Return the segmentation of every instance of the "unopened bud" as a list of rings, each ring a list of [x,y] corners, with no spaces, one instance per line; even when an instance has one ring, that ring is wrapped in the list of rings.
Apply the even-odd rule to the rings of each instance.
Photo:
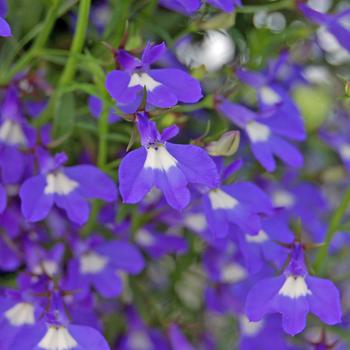
[[[221,136],[219,140],[211,142],[211,143],[207,145],[207,150],[210,155],[215,156],[231,156],[235,154],[238,149],[240,141],[240,132],[238,131],[230,131],[225,133]]]
[[[350,97],[350,81],[347,81],[345,85],[345,95],[348,97]]]

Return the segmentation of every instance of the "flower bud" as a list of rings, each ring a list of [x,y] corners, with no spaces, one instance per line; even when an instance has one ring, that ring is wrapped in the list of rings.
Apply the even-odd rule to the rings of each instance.
[[[211,142],[211,143],[207,145],[207,149],[208,153],[212,156],[231,156],[235,154],[239,146],[240,140],[240,132],[238,131],[230,131],[225,133],[221,136],[219,140]]]

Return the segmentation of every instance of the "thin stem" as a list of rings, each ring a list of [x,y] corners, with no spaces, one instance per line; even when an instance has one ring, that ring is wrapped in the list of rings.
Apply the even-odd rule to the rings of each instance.
[[[46,123],[49,119],[53,117],[54,121],[53,129],[56,130],[57,125],[56,110],[62,94],[62,90],[71,82],[75,75],[79,58],[79,54],[82,50],[84,45],[87,30],[89,19],[91,0],[80,0],[76,30],[74,35],[72,44],[70,49],[69,56],[60,79],[57,87],[50,99],[50,100],[46,109],[39,118],[37,118],[34,124],[37,127],[41,126]]]
[[[81,0],[80,3],[76,30],[70,51],[70,55],[59,82],[59,85],[62,86],[67,84],[71,81],[75,74],[77,66],[78,60],[78,56],[77,54],[81,52],[83,48],[85,40],[89,19],[90,8],[91,4],[91,0]]]
[[[280,0],[282,1],[277,1],[270,3],[258,5],[245,5],[242,7],[237,8],[236,11],[239,13],[256,13],[256,12],[265,10],[266,11],[274,11],[293,8],[293,4],[294,4],[293,0]]]
[[[330,244],[335,234],[340,228],[342,219],[346,211],[350,204],[350,188],[348,188],[345,193],[338,207],[334,212],[330,220],[330,224],[329,225],[326,233],[326,237],[323,245],[319,249],[315,259],[315,270],[318,274],[322,274],[324,272],[325,264],[329,249]]]

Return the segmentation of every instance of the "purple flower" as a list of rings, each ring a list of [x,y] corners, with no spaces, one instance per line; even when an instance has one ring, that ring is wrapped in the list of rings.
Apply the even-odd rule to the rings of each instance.
[[[275,113],[273,116],[267,117],[260,115],[241,105],[233,103],[227,100],[223,100],[218,105],[218,110],[225,116],[245,131],[250,142],[252,151],[255,157],[264,168],[270,172],[274,171],[276,167],[274,156],[276,156],[289,166],[297,168],[303,166],[303,156],[296,148],[283,138],[294,140],[302,140],[304,137],[304,131],[300,129],[299,122],[295,122],[291,119],[285,119],[286,115]]]
[[[89,96],[88,103],[89,109],[94,118],[98,119],[99,118],[103,108],[101,99],[95,96]],[[114,110],[110,109],[108,117],[108,120],[110,124],[114,123],[120,120],[120,116],[116,114]]]
[[[327,14],[319,12],[299,2],[298,7],[305,16],[313,22],[317,24],[325,27],[325,29],[335,37],[340,45],[350,52],[350,32],[349,27],[350,9],[348,8],[341,12],[336,14]]]
[[[282,313],[282,324],[284,331],[291,335],[299,333],[305,328],[307,315],[310,311],[328,325],[333,325],[341,322],[341,309],[339,292],[334,284],[328,280],[310,276],[305,265],[304,253],[302,245],[296,243],[291,253],[291,259],[282,276],[262,280],[255,285],[249,293],[246,302],[246,313],[250,321],[256,322],[262,320],[265,315],[272,313]]]
[[[5,0],[0,0],[0,36],[7,37],[12,36],[11,28],[10,27],[6,20],[3,18],[6,17],[8,10],[7,5],[7,1]]]
[[[116,101],[119,108],[127,113],[133,113],[138,109],[143,99],[144,93],[146,93],[147,108],[153,107],[168,108],[174,106],[179,102],[190,103],[195,103],[202,97],[201,88],[199,82],[183,70],[172,68],[164,68],[156,69],[149,67],[159,59],[166,49],[165,44],[153,45],[149,42],[143,52],[141,60],[133,56],[126,51],[119,49],[116,55],[117,61],[123,70],[114,70],[107,75],[106,82],[106,87],[109,93]]]
[[[14,341],[11,345],[11,350],[69,350],[109,350],[110,348],[106,341],[100,333],[91,327],[71,324],[63,324],[59,322],[41,322],[32,327],[25,327],[18,333]]]
[[[240,181],[233,184],[219,186],[209,191],[203,196],[204,206],[204,210],[209,228],[215,238],[226,237],[229,231],[230,225],[236,225],[242,230],[250,234],[257,234],[261,228],[260,214],[269,215],[272,211],[272,206],[270,200],[266,194],[253,183]],[[234,162],[230,165],[222,170],[222,181],[228,178],[237,168],[237,162]]]
[[[182,13],[188,15],[190,15],[198,11],[201,6],[201,4],[200,0],[160,0],[159,3],[163,6],[171,10]]]
[[[163,193],[168,204],[175,209],[180,210],[187,206],[190,201],[190,192],[188,188],[188,184],[197,184],[213,188],[217,187],[218,179],[218,174],[215,164],[204,150],[199,147],[192,145],[180,145],[167,142],[170,138],[175,136],[178,132],[178,128],[175,126],[168,127],[160,134],[154,122],[149,120],[146,114],[139,113],[137,123],[141,139],[142,147],[129,153],[122,161],[119,170],[120,193],[125,203],[138,203],[153,187],[157,187]]]
[[[22,185],[20,189],[21,206],[22,212],[26,220],[33,222],[39,221],[45,218],[54,204],[65,211],[70,220],[80,225],[84,224],[88,219],[90,208],[88,200],[95,198],[113,202],[116,198],[116,189],[113,181],[96,167],[89,165],[81,165],[70,167],[61,166],[66,162],[67,158],[64,153],[59,153],[53,158],[49,157],[45,154],[40,156],[41,166],[41,173],[26,180]]]
[[[141,247],[154,259],[158,259],[165,255],[172,253],[178,253],[180,254],[186,252],[188,248],[186,240],[183,237],[172,234],[161,234],[157,232],[152,228],[148,227],[143,227],[136,232],[135,236],[135,240],[137,244]]]
[[[171,348],[174,350],[180,349],[185,350],[194,350],[194,348],[189,342],[184,335],[181,330],[177,325],[173,323],[169,327],[169,337],[171,345]]]
[[[160,0],[160,4],[165,7],[178,12],[188,15],[190,15],[198,11],[201,6],[201,0]],[[241,0],[207,0],[207,3],[220,10],[226,12],[232,12],[237,7],[242,5]]]
[[[120,275],[120,271],[125,271],[131,274],[138,274],[144,268],[144,260],[138,249],[133,245],[127,242],[117,241],[108,241],[104,242],[97,237],[90,237],[88,241],[84,242],[78,242],[75,247],[77,258],[71,261],[69,267],[69,280],[68,284],[71,289],[79,289],[84,296],[89,293],[90,287],[94,287],[103,297],[114,297],[119,295],[122,291],[122,281]]]

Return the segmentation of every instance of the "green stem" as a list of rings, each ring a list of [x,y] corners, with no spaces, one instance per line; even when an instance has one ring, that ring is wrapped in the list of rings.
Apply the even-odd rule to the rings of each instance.
[[[99,147],[98,149],[97,164],[99,168],[103,170],[107,162],[107,144],[108,126],[109,108],[108,106],[104,101],[103,105],[103,109],[98,122]]]
[[[78,60],[78,54],[82,51],[84,44],[88,25],[91,2],[91,0],[81,0],[79,8],[77,24],[75,33],[70,51],[70,55],[59,82],[59,87],[68,84],[73,78],[75,74],[77,66]]]
[[[268,11],[274,11],[293,8],[293,4],[294,4],[292,0],[280,0],[282,1],[277,1],[270,3],[258,5],[245,5],[242,7],[237,8],[236,11],[239,13],[256,13],[256,12],[265,10]]]
[[[50,100],[46,109],[42,114],[34,123],[37,128],[48,122],[50,118],[54,118],[53,128],[55,132],[57,125],[57,116],[56,111],[62,94],[62,90],[71,82],[75,75],[79,58],[79,55],[83,48],[85,40],[89,19],[91,0],[80,0],[76,30],[74,35],[72,44],[70,49],[69,56],[60,79],[58,85],[50,99]]]
[[[322,274],[324,272],[325,264],[330,244],[335,234],[339,230],[341,223],[342,219],[346,211],[350,204],[350,188],[348,188],[344,194],[339,206],[334,212],[330,220],[330,224],[329,225],[326,233],[326,237],[323,245],[319,249],[316,256],[315,261],[315,270],[318,274]]]

